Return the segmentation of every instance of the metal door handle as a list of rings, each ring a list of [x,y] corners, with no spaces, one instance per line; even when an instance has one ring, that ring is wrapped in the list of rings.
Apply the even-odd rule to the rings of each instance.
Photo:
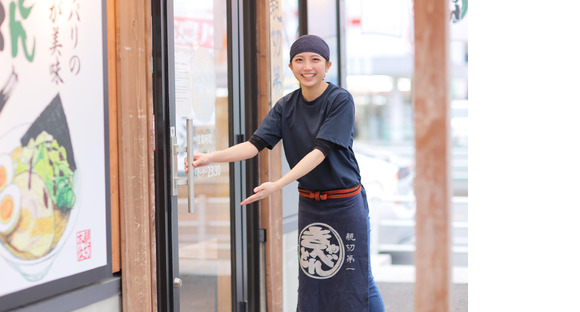
[[[182,185],[188,185],[188,212],[191,213],[195,212],[194,197],[194,171],[192,167],[189,171],[187,177],[178,177],[178,169],[177,159],[178,153],[187,152],[187,162],[189,167],[193,160],[194,147],[193,142],[194,131],[193,126],[193,119],[186,119],[186,146],[182,147],[178,145],[174,127],[171,128],[171,139],[172,165],[172,196],[178,196],[178,187]]]

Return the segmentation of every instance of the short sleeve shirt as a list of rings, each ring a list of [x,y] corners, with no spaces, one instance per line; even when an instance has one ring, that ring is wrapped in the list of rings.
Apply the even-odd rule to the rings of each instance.
[[[298,180],[300,188],[313,191],[319,191],[350,188],[355,187],[360,184],[360,175],[358,165],[352,148],[354,133],[354,115],[355,111],[353,99],[349,92],[329,82],[329,85],[322,95],[313,101],[306,101],[299,89],[281,98],[271,110],[258,129],[254,134],[262,139],[267,143],[267,147],[271,149],[282,139],[287,160],[292,169],[302,158],[314,149],[314,143],[316,139],[323,139],[338,145],[331,150],[323,162],[310,172]]]

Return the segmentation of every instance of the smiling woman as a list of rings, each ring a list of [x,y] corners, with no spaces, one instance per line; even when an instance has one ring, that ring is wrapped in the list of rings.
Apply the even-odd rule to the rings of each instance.
[[[311,101],[315,99],[322,94],[328,85],[324,80],[326,74],[330,68],[331,62],[321,57],[319,54],[310,52],[303,52],[295,56],[289,66],[300,83],[303,95],[306,100]]]
[[[369,257],[369,237],[368,206],[357,163],[352,146],[354,134],[354,100],[348,91],[324,80],[326,74],[331,66],[329,48],[324,40],[314,35],[305,35],[296,40],[290,50],[291,61],[289,65],[300,84],[300,88],[281,98],[271,110],[249,140],[224,150],[206,154],[194,154],[193,167],[206,166],[215,162],[227,162],[243,160],[253,157],[265,148],[272,149],[282,139],[286,156],[291,170],[277,180],[265,182],[254,188],[254,193],[240,204],[245,205],[268,197],[293,181],[298,181],[300,195],[298,220],[300,260],[298,299],[298,311],[384,311],[384,305],[371,273]]]
[[[323,40],[316,36],[312,35],[306,35],[299,38],[292,46],[290,52],[290,62],[289,67],[300,84],[304,98],[310,102],[320,96],[328,86],[328,82],[323,81],[332,64],[329,59],[330,55],[329,47]]]

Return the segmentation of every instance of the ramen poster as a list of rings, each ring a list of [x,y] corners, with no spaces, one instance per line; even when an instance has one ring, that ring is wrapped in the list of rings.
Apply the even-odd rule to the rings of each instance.
[[[0,297],[46,283],[108,265],[107,218],[106,112],[104,89],[103,28],[102,2],[98,1],[64,0],[0,0]]]

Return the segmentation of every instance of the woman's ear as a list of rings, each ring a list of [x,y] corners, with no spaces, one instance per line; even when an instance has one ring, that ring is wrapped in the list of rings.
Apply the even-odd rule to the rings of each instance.
[[[332,62],[328,61],[326,63],[326,72],[328,72],[332,64]]]

